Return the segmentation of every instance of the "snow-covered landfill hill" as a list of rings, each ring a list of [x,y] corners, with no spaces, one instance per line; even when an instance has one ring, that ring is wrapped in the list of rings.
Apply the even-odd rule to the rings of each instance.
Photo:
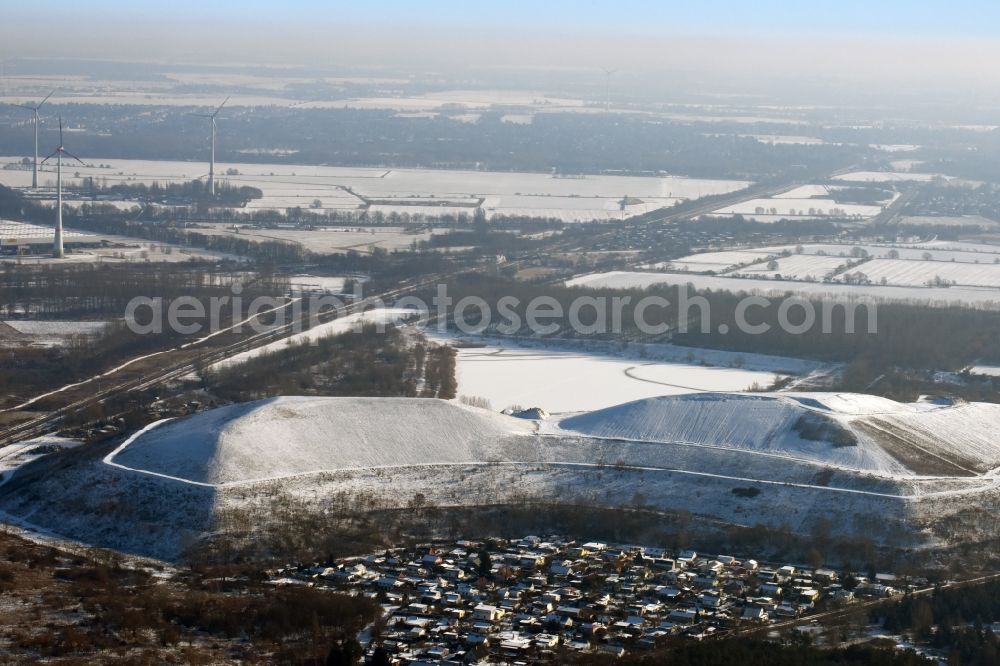
[[[559,430],[590,436],[620,440],[714,446],[886,476],[977,476],[1000,466],[1000,440],[996,435],[1000,422],[1000,406],[992,404],[936,402],[930,401],[906,404],[870,395],[821,393],[735,394],[708,393],[652,398],[565,418],[558,423]]]
[[[530,422],[435,399],[381,398],[323,398],[283,397],[207,411],[183,420],[162,423],[127,441],[106,459],[109,463],[130,470],[212,485],[252,482],[324,471],[438,465],[490,460],[504,454],[503,440],[534,431]]]
[[[167,558],[180,557],[186,546],[222,529],[217,516],[246,512],[254,517],[242,525],[270,519],[269,503],[293,501],[319,513],[335,511],[332,501],[355,497],[380,510],[408,509],[419,496],[421,505],[441,508],[492,505],[534,500],[564,504],[635,507],[639,503],[658,512],[681,512],[711,524],[770,525],[808,534],[820,518],[841,535],[908,547],[962,543],[989,535],[1000,500],[996,471],[1000,465],[1000,405],[924,400],[910,405],[865,395],[820,393],[710,393],[644,399],[601,410],[537,420],[512,417],[437,399],[284,397],[230,406],[152,425],[121,443],[79,447],[24,464],[0,488],[0,508],[12,519],[89,543]]]

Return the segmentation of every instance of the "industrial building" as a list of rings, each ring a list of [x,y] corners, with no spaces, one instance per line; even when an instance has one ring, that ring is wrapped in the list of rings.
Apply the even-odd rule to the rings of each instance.
[[[0,256],[36,255],[51,254],[53,247],[54,228],[33,224],[0,219]],[[66,229],[64,233],[64,244],[67,249],[74,249],[100,247],[105,243],[96,235],[90,233]]]

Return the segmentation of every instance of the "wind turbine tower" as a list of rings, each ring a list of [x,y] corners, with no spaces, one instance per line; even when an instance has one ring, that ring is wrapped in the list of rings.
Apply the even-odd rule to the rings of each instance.
[[[3,60],[5,61],[0,61],[0,80],[2,80],[3,90],[3,95],[6,97],[9,91],[7,76],[6,73],[6,67],[8,63],[14,61]]]
[[[231,97],[227,97],[212,114],[188,114],[195,116],[210,119],[211,129],[211,141],[210,168],[208,180],[209,191],[210,195],[215,196],[215,180],[214,176],[215,168],[215,155],[216,133],[217,129],[216,120],[219,113]]]
[[[608,113],[610,110],[610,91],[611,79],[614,74],[619,70],[616,69],[603,69],[606,76],[606,86],[605,113]]]
[[[38,104],[34,106],[26,105],[16,105],[20,107],[31,111],[33,115],[34,137],[34,153],[32,183],[32,189],[38,189],[38,168],[39,164],[38,157],[38,143],[39,121],[39,110],[54,93],[54,89]]]
[[[60,116],[59,123],[59,145],[50,155],[43,160],[42,164],[53,157],[56,157],[57,172],[57,201],[56,205],[57,215],[57,219],[54,236],[53,253],[54,257],[59,259],[64,258],[63,237],[62,185],[61,175],[62,157],[64,154],[74,159],[82,165],[86,166],[79,158],[65,150],[63,143],[62,121]]]

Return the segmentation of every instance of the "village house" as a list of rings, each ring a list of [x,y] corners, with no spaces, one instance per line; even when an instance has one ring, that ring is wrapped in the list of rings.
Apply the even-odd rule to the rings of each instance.
[[[850,603],[855,594],[842,588],[834,571],[778,562],[761,566],[757,560],[721,554],[709,555],[690,549],[674,554],[662,548],[592,542],[580,543],[558,537],[530,536],[515,540],[459,541],[448,544],[425,544],[341,561],[292,566],[273,572],[273,582],[304,582],[366,596],[388,609],[380,644],[396,664],[465,664],[477,660],[525,664],[556,663],[558,651],[621,653],[657,647],[669,636],[703,641],[748,625],[765,625],[787,618],[804,617],[830,605]],[[889,573],[860,582],[856,594],[877,599],[894,594],[902,585]],[[480,575],[482,552],[489,552],[491,566],[487,575]]]

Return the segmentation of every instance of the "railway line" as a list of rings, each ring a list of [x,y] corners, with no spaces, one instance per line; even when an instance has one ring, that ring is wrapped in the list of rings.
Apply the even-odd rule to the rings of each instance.
[[[40,436],[54,430],[68,417],[101,403],[114,396],[148,389],[179,378],[196,371],[198,367],[222,361],[241,353],[281,340],[304,330],[301,317],[266,331],[259,332],[232,344],[200,354],[193,361],[188,353],[195,350],[216,335],[234,330],[235,326],[215,332],[211,335],[161,352],[136,358],[110,371],[35,398],[21,405],[25,407],[62,392],[81,391],[93,384],[94,388],[88,395],[34,418],[0,430],[0,446]],[[399,286],[364,298],[338,311],[319,313],[316,317],[316,323],[325,323],[344,316],[361,312],[369,306],[392,300],[419,290],[440,280],[446,276],[438,274],[403,283]],[[123,374],[136,362],[160,356],[167,360],[164,366],[153,374],[114,381],[115,374]],[[283,305],[261,313],[256,317],[294,307],[294,299]],[[185,355],[184,361],[170,363],[168,359],[173,354]],[[236,326],[243,326],[249,322],[245,320]]]

